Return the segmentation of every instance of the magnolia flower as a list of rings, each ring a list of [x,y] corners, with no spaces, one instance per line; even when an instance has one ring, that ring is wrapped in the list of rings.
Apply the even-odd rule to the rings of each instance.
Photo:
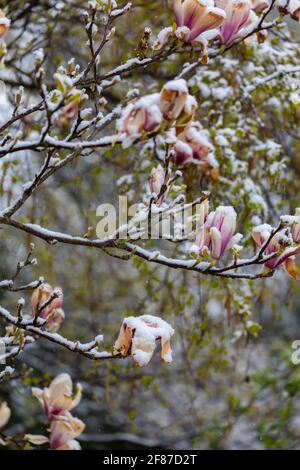
[[[208,206],[206,202],[206,210],[201,215],[200,225],[197,240],[199,248],[199,254],[212,257],[218,259],[228,250],[231,248],[241,240],[242,236],[241,234],[235,234],[237,214],[232,206],[219,206],[215,211],[208,214]]]
[[[300,19],[300,0],[278,0],[277,4],[278,4],[279,11],[284,14],[289,14],[294,20],[299,21]]]
[[[252,9],[252,4],[250,0],[216,0],[217,5],[221,8],[223,8],[226,13],[226,19],[223,23],[220,28],[220,36],[222,44],[229,44],[239,38],[245,37],[248,33],[257,19],[257,17]]]
[[[293,241],[286,235],[286,230],[284,229],[275,234],[273,238],[270,239],[273,229],[269,224],[263,224],[256,227],[252,230],[252,236],[257,245],[261,247],[269,240],[270,240],[264,252],[265,256],[278,253],[278,255],[274,256],[264,264],[270,269],[273,270],[280,266],[284,267],[291,277],[296,278],[297,274],[297,269],[293,260],[294,256],[300,252],[300,245],[296,246],[291,246]]]
[[[201,35],[209,30],[217,29],[223,22],[226,16],[224,10],[215,7],[215,2],[212,0],[174,0],[174,10],[176,18],[176,22],[178,27],[177,34],[179,30],[180,38],[186,42],[201,41]]]
[[[54,290],[50,284],[44,283],[36,289],[33,292],[31,300],[32,308],[32,316],[34,319],[37,315],[41,318],[46,320],[46,325],[49,331],[56,332],[59,328],[65,317],[64,311],[62,309],[63,298],[63,294],[61,288],[57,287]],[[43,304],[47,303],[47,302],[53,295],[53,300],[47,305],[39,313],[39,310]]]
[[[57,308],[61,308],[63,301],[63,294],[61,288],[57,287],[54,290],[50,284],[45,283],[34,290],[31,298],[32,312],[32,316],[34,317],[38,314],[42,318],[46,318],[53,310]],[[53,296],[54,296],[53,300],[47,305],[39,313],[39,308],[49,300]],[[53,295],[56,294],[56,296]]]
[[[300,244],[300,208],[297,208],[295,212],[296,221],[294,225],[292,227],[292,237],[294,242],[298,244]]]
[[[78,111],[78,104],[71,102],[65,106],[57,113],[56,120],[58,126],[63,127],[67,127],[72,119],[77,115]]]
[[[206,133],[199,122],[191,121],[180,134],[176,136],[170,132],[168,141],[172,145],[174,153],[173,160],[175,164],[181,167],[187,164],[192,163],[202,167],[204,170],[211,169],[217,169],[218,165],[214,156],[214,147],[209,141]]]
[[[79,442],[75,440],[84,430],[85,426],[84,422],[77,418],[73,417],[70,413],[67,413],[57,419],[53,420],[51,426],[50,443],[51,449],[56,450],[80,450],[81,448]]]
[[[165,171],[161,165],[156,166],[158,167],[152,169],[149,184],[151,193],[153,194],[153,193],[157,196],[159,195],[165,182]],[[167,193],[167,189],[159,198],[156,202],[158,206],[162,204],[165,200]]]
[[[141,367],[146,366],[150,361],[156,347],[156,340],[161,340],[161,357],[164,362],[168,363],[172,362],[172,352],[170,342],[170,340],[174,333],[173,328],[165,321],[158,317],[150,315],[145,315],[138,317],[128,317],[124,319],[120,330],[118,338],[114,346],[114,351],[124,356],[132,355],[135,362]]]
[[[130,136],[136,137],[144,131],[147,132],[153,132],[159,128],[162,122],[163,117],[159,107],[159,94],[151,94],[138,100],[134,103],[130,103],[125,109],[117,124],[117,128],[119,132],[124,133]]]
[[[198,106],[195,98],[189,95],[187,85],[185,80],[180,79],[170,81],[164,85],[160,94],[159,106],[162,113],[165,119],[172,121],[177,120],[182,113],[189,119],[190,119],[195,112]]]
[[[46,327],[49,332],[56,333],[59,329],[65,318],[65,314],[63,309],[61,308],[57,308],[59,309],[53,309],[49,315],[47,317]]]
[[[8,406],[6,402],[3,402],[0,407],[0,429],[2,428],[6,425],[10,418],[11,414],[10,408]]]
[[[252,5],[252,9],[257,12],[261,12],[267,9],[270,5],[269,1],[267,0],[251,0]]]
[[[71,410],[78,405],[81,399],[81,385],[77,383],[77,391],[74,398],[72,394],[73,390],[73,386],[71,378],[68,374],[62,373],[55,378],[51,383],[49,387],[42,389],[36,387],[32,388],[32,393],[39,401],[42,405],[46,416],[50,419],[52,419],[65,413]]]
[[[3,37],[10,28],[10,20],[7,18],[6,18],[4,13],[2,9],[0,9],[0,38]]]

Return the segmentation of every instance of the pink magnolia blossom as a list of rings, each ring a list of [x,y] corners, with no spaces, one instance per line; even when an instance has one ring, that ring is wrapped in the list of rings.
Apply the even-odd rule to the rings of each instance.
[[[76,407],[79,403],[81,399],[81,385],[77,383],[77,391],[74,397],[73,394],[73,386],[71,378],[67,373],[62,373],[55,378],[51,383],[49,387],[42,389],[34,387],[32,389],[32,394],[36,397],[43,407],[44,413],[49,419],[53,419],[58,416],[62,415]]]
[[[50,443],[51,449],[56,450],[80,450],[81,448],[79,442],[75,438],[79,436],[84,430],[85,426],[84,422],[79,419],[74,417],[68,412],[62,416],[52,421],[50,432]]]
[[[34,318],[38,315],[40,319],[45,319],[47,328],[49,331],[54,332],[58,331],[59,328],[65,317],[63,309],[61,308],[63,303],[63,294],[61,288],[57,287],[54,290],[50,284],[45,283],[35,289],[32,295],[31,301],[32,309],[32,317]],[[57,295],[48,305],[39,312],[39,308],[46,302],[49,300],[54,293]]]
[[[6,17],[2,9],[0,9],[0,38],[4,36],[10,28],[10,20],[7,18]]]
[[[217,29],[223,22],[226,16],[223,9],[217,8],[216,9],[214,0],[174,0],[174,10],[179,33],[181,30],[181,39],[186,42],[201,41],[201,35],[207,31]]]
[[[156,166],[158,167],[152,169],[149,184],[151,193],[153,193],[158,196],[165,182],[165,171],[161,165]],[[167,195],[167,191],[165,191],[156,202],[158,206],[162,204],[164,202]]]
[[[194,97],[189,94],[187,86],[186,81],[182,79],[178,79],[167,82],[162,89],[160,95],[159,106],[162,113],[165,119],[172,121],[177,120],[182,113],[186,115],[190,119],[197,109],[198,105]]]
[[[241,234],[235,234],[236,228],[236,223],[237,215],[233,207],[229,206],[219,206],[215,211],[208,214],[204,213],[201,216],[200,226],[197,239],[199,248],[199,252],[201,255],[210,256],[216,259],[221,258],[224,253],[231,248],[241,240],[242,236]],[[206,206],[206,210],[208,210],[208,206]]]
[[[173,134],[169,132],[169,141],[173,147],[174,153],[173,160],[175,164],[181,167],[191,163],[200,166],[204,169],[217,169],[218,165],[214,156],[214,148],[208,139],[206,132],[203,129],[200,123],[192,120],[177,137]]]
[[[285,268],[288,273],[291,277],[295,278],[297,274],[296,266],[293,260],[294,256],[300,252],[300,245],[285,247],[286,239],[285,228],[274,235],[264,252],[264,255],[270,255],[278,253],[278,255],[274,256],[264,264],[270,269],[273,270],[281,266]],[[269,224],[262,224],[252,229],[252,236],[256,244],[261,247],[270,239],[273,229]]]
[[[59,127],[67,127],[70,123],[71,120],[77,115],[78,111],[78,104],[73,102],[70,102],[61,109],[58,113],[56,117],[56,122]]]
[[[172,353],[170,341],[174,333],[173,328],[165,321],[158,317],[150,315],[144,315],[139,317],[128,317],[124,319],[120,330],[118,338],[114,346],[114,351],[124,356],[132,355],[135,362],[141,367],[148,365],[153,355],[156,345],[157,340],[161,340],[161,357],[164,362],[168,363],[172,362]]]
[[[298,244],[300,244],[300,208],[297,208],[295,212],[296,221],[294,225],[292,227],[292,237],[294,242]]]
[[[226,45],[230,44],[237,39],[245,37],[248,33],[252,29],[257,17],[252,9],[253,6],[250,0],[216,0],[216,4],[226,12],[226,20],[222,24],[220,28],[220,33],[221,43]]]
[[[117,128],[120,133],[124,133],[130,136],[136,137],[143,132],[154,132],[159,128],[162,122],[163,118],[159,105],[159,94],[153,94],[140,98],[135,102],[128,105],[124,110],[122,115],[117,124]]]

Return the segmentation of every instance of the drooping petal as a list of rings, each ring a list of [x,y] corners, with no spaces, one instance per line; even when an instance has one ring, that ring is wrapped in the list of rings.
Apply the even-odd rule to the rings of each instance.
[[[216,259],[219,259],[221,255],[222,241],[221,234],[219,230],[215,227],[212,227],[210,230],[211,246],[211,256]]]
[[[11,411],[6,402],[3,402],[0,407],[0,429],[4,427],[7,423],[9,420],[11,415]]]

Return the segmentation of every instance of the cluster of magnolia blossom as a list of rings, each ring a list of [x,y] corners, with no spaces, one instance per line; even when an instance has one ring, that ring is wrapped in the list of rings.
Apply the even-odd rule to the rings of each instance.
[[[191,251],[201,256],[211,257],[217,260],[221,258],[225,252],[237,245],[244,235],[235,232],[236,230],[237,216],[236,212],[232,206],[219,206],[215,211],[209,212],[209,203],[206,199],[201,205],[199,217],[199,229],[197,234],[196,243],[191,247]]]
[[[131,355],[136,363],[141,367],[148,365],[154,353],[156,346],[156,341],[161,340],[161,359],[167,363],[172,363],[172,353],[170,341],[174,333],[173,328],[165,321],[158,317],[151,315],[144,315],[139,317],[128,317],[124,319],[120,330],[118,338],[114,346],[114,352],[125,357]]]
[[[10,21],[5,15],[2,9],[0,9],[0,38],[3,37],[10,28]]]
[[[217,169],[218,165],[213,154],[214,148],[208,139],[207,134],[199,122],[193,120],[198,105],[194,97],[189,94],[188,88],[185,80],[180,79],[170,81],[164,85],[160,93],[156,93],[143,97],[128,105],[124,110],[120,119],[118,120],[117,127],[118,132],[127,137],[125,140],[125,146],[130,144],[144,133],[149,133],[156,132],[162,127],[168,129],[166,142],[169,144],[171,150],[172,158],[175,164],[181,167],[189,163],[197,164],[207,170]]]
[[[42,405],[44,413],[51,423],[50,430],[50,435],[49,439],[44,436],[37,436],[40,438],[44,437],[44,442],[49,442],[52,450],[81,450],[80,443],[75,439],[83,432],[85,425],[80,419],[73,417],[70,411],[78,405],[81,399],[81,385],[77,383],[77,392],[73,397],[73,386],[71,378],[68,374],[62,373],[55,378],[51,383],[49,387],[42,389],[36,387],[32,388],[32,393]]]
[[[219,260],[227,250],[234,249],[239,253],[240,249],[238,244],[244,235],[235,232],[237,223],[237,216],[236,212],[232,206],[219,206],[214,212],[209,212],[209,203],[207,199],[201,205],[199,217],[199,228],[197,232],[196,242],[191,246],[190,251],[194,254]],[[297,268],[294,261],[295,255],[300,254],[300,208],[297,208],[294,216],[283,216],[281,221],[282,227],[278,232],[270,224],[262,224],[253,228],[252,233],[252,238],[259,248],[264,248],[263,255],[269,258],[265,263],[265,266],[272,271],[279,267],[284,267],[291,277],[297,278]]]
[[[150,133],[158,130],[162,124],[164,120],[174,123],[175,122],[179,125],[183,125],[191,119],[198,107],[197,103],[194,97],[189,94],[185,80],[181,79],[177,80],[173,80],[165,84],[160,93],[154,93],[141,98],[134,102],[129,104],[124,110],[117,124],[118,131],[132,137],[133,139],[139,137],[141,133],[146,132]]]
[[[174,9],[177,27],[175,31],[175,36],[181,41],[199,46],[204,49],[211,39],[219,38],[221,45],[229,45],[236,41],[244,38],[253,31],[258,25],[260,20],[257,14],[268,10],[271,5],[270,0],[174,0]],[[294,20],[300,20],[300,0],[278,0],[277,4],[281,13],[290,15]],[[159,32],[154,48],[159,49],[168,42],[170,38],[174,35],[174,28],[168,27]]]
[[[295,255],[300,254],[300,208],[296,208],[295,216],[282,217],[282,223],[290,226],[283,228],[279,231],[271,238],[272,233],[274,232],[274,228],[268,224],[263,224],[254,228],[252,232],[252,236],[258,247],[263,247],[269,239],[269,242],[264,252],[266,256],[274,254],[265,264],[269,269],[274,270],[279,267],[283,267],[293,279],[297,277],[297,268],[294,261]]]
[[[53,289],[51,285],[46,283],[43,283],[36,289],[33,292],[31,300],[32,314],[32,319],[36,319],[37,317],[45,321],[44,325],[47,329],[49,331],[54,333],[57,332],[65,318],[64,312],[62,308],[63,300],[63,293],[61,288],[57,287]]]

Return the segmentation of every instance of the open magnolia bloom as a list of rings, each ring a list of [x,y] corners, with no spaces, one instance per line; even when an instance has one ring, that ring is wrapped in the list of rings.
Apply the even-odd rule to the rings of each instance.
[[[6,17],[2,9],[0,9],[0,38],[3,37],[10,28],[10,20],[7,18]]]
[[[181,167],[191,163],[208,168],[217,168],[218,166],[214,156],[214,146],[209,142],[207,134],[204,130],[199,122],[191,121],[184,129],[183,131],[176,136],[174,131],[169,132],[168,140],[174,151],[173,161],[177,165]]]
[[[51,383],[49,387],[42,389],[36,387],[32,388],[32,393],[39,401],[43,407],[45,415],[50,419],[52,419],[69,411],[76,407],[79,403],[81,399],[81,385],[77,383],[77,391],[74,397],[73,394],[73,386],[71,378],[68,373],[62,373],[55,378]]]
[[[153,132],[159,129],[162,122],[163,118],[159,105],[159,94],[155,93],[141,98],[134,103],[130,103],[124,110],[121,117],[117,123],[117,128],[118,132],[123,133],[136,138],[145,131],[146,132]]]
[[[299,21],[300,21],[300,0],[278,0],[277,3],[280,12],[284,14],[289,14],[294,20]]]
[[[219,259],[226,251],[230,249],[236,244],[238,244],[243,236],[240,234],[235,234],[237,214],[232,206],[220,206],[213,212],[208,213],[208,204],[206,203],[204,207],[204,212],[202,209],[196,243],[196,246],[198,246],[199,254],[205,256],[211,256],[212,258]]]
[[[51,449],[56,450],[80,450],[81,448],[79,442],[75,438],[79,436],[83,432],[85,428],[85,423],[79,419],[74,417],[70,413],[66,413],[66,414],[52,421],[51,426],[50,443]]]
[[[220,28],[220,33],[221,43],[227,45],[240,38],[246,37],[248,33],[252,30],[258,19],[252,8],[254,8],[250,0],[216,0],[216,4],[226,12],[226,20],[222,24]]]
[[[114,346],[114,352],[120,354],[125,357],[131,355],[136,363],[141,367],[146,366],[150,361],[153,355],[156,345],[157,340],[161,340],[161,357],[164,362],[168,363],[172,362],[172,353],[170,341],[174,333],[173,328],[165,321],[158,317],[150,315],[144,315],[139,317],[128,317],[124,319],[120,330],[118,338]]]
[[[270,255],[278,253],[278,255],[274,256],[264,264],[270,269],[273,270],[281,266],[285,268],[289,275],[293,278],[297,278],[297,268],[294,261],[294,258],[296,254],[300,253],[300,245],[292,246],[293,242],[286,233],[286,229],[283,229],[274,235],[264,252],[264,255]],[[261,247],[269,240],[273,230],[273,227],[268,224],[262,224],[252,229],[252,236],[257,245]]]
[[[3,402],[0,406],[0,429],[4,427],[6,425],[10,418],[11,414],[10,408],[8,406],[6,402]]]
[[[165,84],[161,91],[160,95],[159,106],[164,118],[171,121],[177,120],[183,113],[188,121],[193,116],[197,109],[198,105],[194,97],[189,94],[186,82],[184,79],[178,79],[176,80],[172,80]]]
[[[176,22],[178,27],[176,35],[182,40],[191,43],[195,41],[201,42],[201,35],[207,31],[217,29],[223,22],[226,16],[224,10],[215,7],[215,2],[212,0],[174,0],[174,10],[176,18]]]

